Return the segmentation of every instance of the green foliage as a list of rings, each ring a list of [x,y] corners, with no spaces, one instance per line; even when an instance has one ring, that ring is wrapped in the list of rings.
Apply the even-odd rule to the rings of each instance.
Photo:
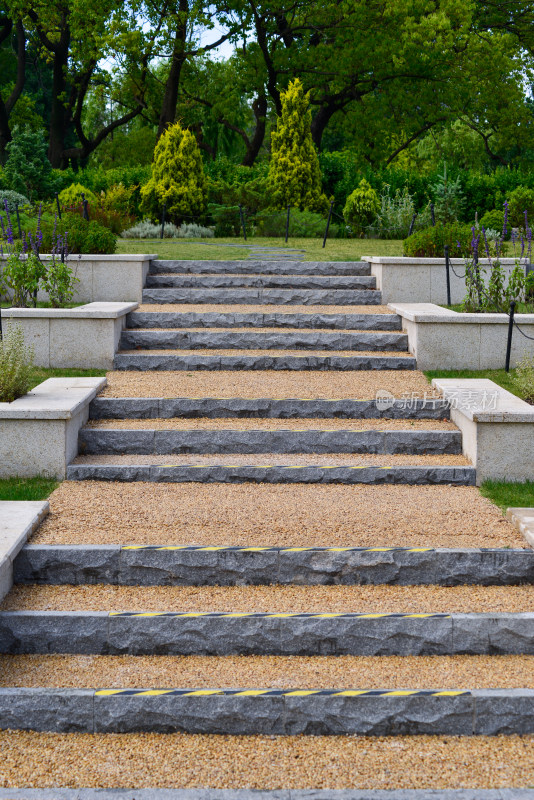
[[[56,184],[50,163],[47,156],[47,145],[41,132],[26,128],[17,131],[6,147],[8,157],[4,168],[4,172],[9,188],[26,196],[32,201],[38,198],[48,198],[54,193]]]
[[[504,222],[504,212],[501,210],[494,209],[486,212],[479,220],[479,224],[480,228],[484,228],[486,230],[494,230],[502,233]],[[509,239],[510,232],[508,232],[508,237]]]
[[[15,213],[17,205],[21,209],[30,205],[28,198],[18,192],[9,190],[0,190],[0,215],[4,213],[6,201],[10,213]]]
[[[24,478],[16,477],[7,479],[0,479],[0,501],[32,501],[45,500],[58,487],[59,483],[52,479],[37,477],[39,478]]]
[[[525,355],[520,361],[517,366],[514,378],[514,382],[521,397],[528,402],[534,405],[534,356],[529,355]]]
[[[8,256],[3,271],[3,280],[13,294],[12,300],[13,306],[24,308],[32,302],[34,293],[36,293],[45,274],[46,268],[36,255],[32,252],[25,255],[19,250],[14,249]]]
[[[483,496],[489,499],[504,511],[511,507],[527,508],[534,507],[534,481],[518,482],[511,482],[488,480],[483,482],[480,487],[480,491]]]
[[[295,237],[312,238],[323,237],[326,229],[326,219],[320,214],[308,211],[290,210],[289,237]],[[255,232],[257,236],[280,237],[285,236],[287,217],[287,211],[267,212],[256,215],[255,220]],[[340,235],[340,226],[331,222],[329,230],[329,238],[335,238]]]
[[[466,261],[466,296],[463,303],[462,310],[466,312],[507,312],[512,301],[518,304],[526,302],[528,293],[534,286],[534,275],[525,276],[524,265],[517,261],[508,277],[497,259],[492,258],[489,267],[489,276],[487,280],[488,266],[481,263],[476,264],[471,260]]]
[[[156,219],[160,218],[162,207],[166,203],[167,218],[175,222],[180,222],[185,217],[197,217],[203,214],[206,208],[206,181],[200,152],[194,136],[189,130],[182,128],[181,123],[175,123],[162,134],[155,148],[151,179],[141,188],[142,210]]]
[[[346,222],[351,228],[354,234],[358,235],[362,234],[366,226],[370,225],[376,217],[380,207],[380,201],[377,193],[365,179],[361,179],[359,186],[348,197],[343,210],[343,215]]]
[[[433,187],[433,193],[435,205],[435,216],[436,220],[445,225],[457,221],[462,218],[462,213],[465,203],[459,175],[452,181],[447,175],[447,170],[445,166],[443,175],[438,180]]]
[[[46,263],[46,271],[42,281],[42,286],[48,294],[51,305],[55,308],[60,308],[72,301],[74,294],[76,285],[79,281],[69,264],[68,259],[63,262],[55,255],[54,258]]]
[[[527,213],[530,225],[534,223],[534,188],[529,188],[525,186],[519,186],[509,195],[509,219],[511,226],[525,229],[525,210]]]
[[[389,187],[386,185],[380,199],[380,208],[374,221],[366,230],[367,235],[383,239],[402,239],[407,238],[416,208],[414,199],[406,186],[402,190],[396,189],[394,196],[390,196]],[[414,225],[414,231],[427,227],[431,224],[430,206],[426,206],[417,214]]]
[[[0,402],[11,402],[27,393],[30,387],[31,373],[34,357],[33,347],[27,347],[24,340],[24,335],[21,326],[9,323],[5,332],[0,340]]]
[[[57,226],[57,230],[62,234],[67,231],[67,240],[69,253],[76,254],[111,254],[115,252],[117,239],[113,232],[93,220],[88,222],[76,213],[67,213],[62,215],[61,221]],[[42,252],[50,252],[54,245],[54,223],[44,222],[42,226],[43,237]]]
[[[457,223],[446,225],[439,225],[429,227],[414,233],[404,241],[404,255],[412,257],[443,257],[445,245],[449,245],[450,257],[468,257],[471,249],[472,231],[470,226]]]
[[[104,210],[117,212],[123,215],[131,215],[134,211],[134,195],[139,185],[127,186],[121,182],[109,187],[100,199],[101,205]]]
[[[82,203],[82,193],[84,194],[86,199],[90,205],[96,205],[97,201],[97,196],[89,189],[79,183],[73,183],[62,190],[59,194],[59,200],[61,205],[66,208],[81,207]]]
[[[268,182],[268,191],[272,207],[281,209],[290,205],[300,210],[316,211],[322,213],[326,211],[328,204],[327,198],[322,192],[320,165],[316,149],[311,137],[311,113],[309,107],[309,95],[305,94],[301,81],[297,78],[289,84],[288,89],[281,93],[281,114],[278,120],[276,131],[271,132],[271,158]]]

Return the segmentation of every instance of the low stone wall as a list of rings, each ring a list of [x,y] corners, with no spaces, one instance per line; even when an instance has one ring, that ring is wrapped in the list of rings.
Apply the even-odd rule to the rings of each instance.
[[[115,302],[141,302],[143,291],[151,260],[158,258],[153,254],[118,254],[102,255],[88,254],[79,256],[73,254],[69,259],[69,263],[80,282],[77,285],[74,297],[75,302],[86,303],[99,302],[111,300]],[[37,300],[45,302],[49,296],[44,292],[39,292]],[[0,258],[0,274],[5,261],[5,256]],[[41,255],[43,261],[49,260],[51,255]]]
[[[410,353],[416,357],[418,369],[425,370],[470,369],[475,370],[504,368],[505,364],[509,318],[507,314],[477,313],[458,313],[430,303],[396,303],[389,303],[389,307],[402,317],[402,329],[408,334],[408,346]],[[518,314],[516,319],[519,326],[530,339],[514,328],[511,353],[511,366],[515,367],[522,357],[534,354],[534,314]]]
[[[138,307],[137,303],[103,303],[89,304],[72,309],[27,309],[15,308],[3,310],[2,315],[3,320],[14,323],[22,328],[26,344],[34,347],[35,365],[48,368],[111,369],[128,313]]]
[[[376,277],[377,287],[382,293],[382,299],[384,303],[396,302],[417,303],[447,303],[447,292],[445,258],[386,257],[365,256],[361,259],[371,264],[371,275]],[[451,268],[450,272],[451,292],[451,304],[457,304],[463,301],[466,293],[465,278],[456,276]],[[460,258],[451,258],[450,263],[458,275],[465,275],[465,261]],[[515,265],[515,259],[505,258],[500,260],[504,271],[508,276]],[[479,259],[482,267],[489,265],[487,259]]]
[[[45,501],[0,501],[0,603],[10,590],[13,584],[13,564],[16,557],[30,536],[49,512],[49,503]]]
[[[534,407],[487,379],[434,379],[431,384],[441,392],[451,405],[450,418],[462,432],[463,453],[475,465],[477,485],[488,479],[525,482],[534,478]]]
[[[90,402],[106,384],[106,378],[51,378],[33,389],[30,393],[10,403],[0,403],[0,477],[5,478],[16,476],[27,477],[41,476],[59,479],[65,479],[67,466],[78,454],[78,432],[88,419]]]

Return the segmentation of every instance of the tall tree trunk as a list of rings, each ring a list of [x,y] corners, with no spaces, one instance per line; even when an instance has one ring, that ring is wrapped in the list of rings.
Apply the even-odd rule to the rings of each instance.
[[[53,83],[49,132],[49,141],[48,156],[53,168],[61,168],[65,166],[64,159],[65,141],[68,128],[70,115],[65,103],[65,95],[67,87],[66,78],[70,38],[70,30],[66,25],[62,31],[60,39],[54,49],[53,72]]]
[[[247,148],[246,153],[242,161],[242,166],[252,166],[259,153],[264,141],[266,129],[267,103],[267,99],[264,94],[260,94],[253,102],[252,107],[256,121],[255,131],[253,136],[246,144]]]
[[[166,82],[164,96],[159,121],[157,136],[158,140],[168,125],[174,123],[182,68],[186,59],[187,22],[189,9],[188,4],[188,0],[180,0],[179,7],[179,16],[177,20],[174,42],[169,74]]]

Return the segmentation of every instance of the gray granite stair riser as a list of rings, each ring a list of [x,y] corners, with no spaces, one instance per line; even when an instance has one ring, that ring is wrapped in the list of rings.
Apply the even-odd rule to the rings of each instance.
[[[337,552],[316,548],[298,552],[276,548],[246,551],[239,548],[223,548],[216,550],[129,549],[116,545],[26,545],[14,561],[14,583],[19,584],[81,585],[100,584],[153,586],[162,585],[193,586],[216,585],[438,585],[445,586],[468,585],[517,585],[534,583],[534,551],[501,549],[493,550],[467,549],[463,550],[441,549],[419,552],[397,549],[375,552],[363,549]]]
[[[200,398],[118,398],[96,397],[90,405],[90,419],[146,419],[183,417],[192,419],[203,418],[251,418],[294,419],[304,417],[322,419],[450,419],[450,408],[448,402],[438,399],[426,401],[422,399],[407,402],[403,400],[390,400],[383,408],[374,400],[362,400],[340,399],[335,400],[313,399],[302,399]]]
[[[334,696],[321,694],[304,696],[277,695],[241,696],[234,694],[199,696],[180,694],[143,695],[139,694],[100,695],[93,689],[15,689],[0,689],[0,728],[57,732],[116,733],[142,732],[236,735],[360,735],[383,736],[426,735],[525,735],[534,733],[534,690],[523,689],[495,690],[476,690],[455,696],[436,696],[417,694],[401,696],[384,695]]]
[[[175,275],[148,275],[145,284],[146,288],[191,288],[195,289],[232,288],[242,289],[246,288],[319,289],[376,289],[376,278],[372,276],[342,276],[298,275],[230,275],[226,274],[216,275]]]
[[[135,430],[82,428],[78,434],[78,451],[80,455],[108,454],[257,454],[261,453],[296,454],[360,453],[365,454],[414,454],[423,455],[462,454],[462,436],[460,431],[401,430],[383,431],[373,430],[365,431],[335,430],[331,431],[309,430],[226,430],[222,429],[206,430]]]
[[[345,351],[408,351],[408,339],[406,334],[391,332],[373,332],[295,331],[266,332],[259,330],[238,331],[234,330],[207,330],[203,331],[185,330],[124,330],[120,339],[120,350],[147,349],[242,349],[246,350],[291,349]]]
[[[136,311],[127,315],[127,328],[132,329],[168,328],[172,329],[191,328],[286,328],[314,330],[353,330],[401,331],[401,317],[394,314],[346,314],[266,312],[168,312],[154,311],[148,312]]]
[[[0,789],[0,800],[532,800],[532,789],[488,789],[418,790],[363,790],[359,789],[337,790],[306,789],[302,790],[279,790],[231,789],[227,790],[207,789],[84,789]]]
[[[222,288],[186,289],[172,288],[160,289],[144,289],[142,296],[142,303],[167,304],[191,304],[290,305],[380,305],[382,301],[381,293],[377,290],[356,289],[352,290],[342,289],[240,289]]]
[[[368,618],[349,615],[323,618],[301,615],[287,617],[202,615],[198,616],[161,616],[109,615],[104,612],[12,611],[0,613],[0,652],[7,654],[45,654],[49,653],[109,655],[289,655],[299,656],[340,655],[481,655],[534,654],[534,615],[530,613],[506,614],[459,614],[425,617],[388,615]]]
[[[369,263],[361,261],[347,262],[309,262],[295,260],[269,261],[251,259],[246,261],[202,260],[187,261],[173,260],[155,260],[151,262],[149,274],[251,274],[257,273],[263,275],[371,275],[371,267]]]
[[[116,354],[114,361],[114,369],[142,371],[161,370],[165,371],[228,370],[318,370],[322,371],[333,370],[339,371],[352,370],[415,370],[416,360],[410,356],[357,355],[352,356],[330,355],[320,356],[302,351],[304,355],[247,355],[246,350],[236,355],[199,355],[191,351],[182,351],[178,354],[152,352],[140,354],[134,350]]]
[[[72,464],[67,467],[67,480],[84,480],[161,482],[244,483],[337,483],[350,485],[354,484],[465,485],[476,485],[476,470],[471,467],[430,466],[363,467],[354,468],[339,466],[328,468],[309,466],[287,466],[177,465],[93,464],[89,463]]]

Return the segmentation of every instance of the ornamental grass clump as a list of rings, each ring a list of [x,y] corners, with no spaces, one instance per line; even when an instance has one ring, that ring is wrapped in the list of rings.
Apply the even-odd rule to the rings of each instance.
[[[9,324],[0,340],[0,402],[11,402],[27,393],[31,386],[31,377],[34,358],[34,352],[33,347],[26,346],[21,326]]]

